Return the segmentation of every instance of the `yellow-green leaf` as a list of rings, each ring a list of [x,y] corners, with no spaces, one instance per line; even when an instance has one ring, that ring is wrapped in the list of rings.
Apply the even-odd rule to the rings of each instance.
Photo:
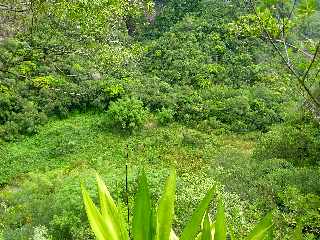
[[[146,175],[145,176],[144,170],[141,175],[139,177],[139,183],[138,192],[136,193],[133,217],[133,224],[132,228],[133,238],[135,240],[150,240],[150,237],[152,233],[151,222],[151,198],[150,193],[148,187]]]
[[[176,174],[174,170],[172,170],[171,173],[166,182],[164,192],[160,200],[159,205],[157,211],[157,223],[156,240],[167,240],[169,239],[173,221],[174,213],[175,190],[176,188]]]
[[[193,239],[198,235],[203,217],[211,201],[214,193],[215,192],[215,188],[211,188],[208,192],[196,209],[193,214],[190,221],[188,223],[182,232],[180,240],[188,240]]]
[[[247,240],[263,240],[267,235],[268,237],[269,232],[271,229],[273,224],[272,223],[272,212],[268,213],[263,219],[250,233],[246,239]]]
[[[109,225],[113,232],[114,231],[116,235],[116,239],[124,240],[128,239],[128,235],[125,227],[125,223],[122,216],[119,211],[111,196],[111,195],[106,186],[100,177],[97,174],[96,178],[97,180],[99,196],[102,214],[103,219],[108,222],[108,227]]]
[[[114,240],[118,239],[115,230],[109,225],[108,227],[108,222],[105,221],[95,205],[83,185],[82,187],[81,185],[83,198],[85,206],[85,207],[90,225],[95,235],[98,240]]]
[[[225,213],[224,206],[221,200],[220,200],[218,204],[217,212],[216,216],[215,231],[214,239],[217,240],[226,240],[227,232],[226,222],[225,217]]]

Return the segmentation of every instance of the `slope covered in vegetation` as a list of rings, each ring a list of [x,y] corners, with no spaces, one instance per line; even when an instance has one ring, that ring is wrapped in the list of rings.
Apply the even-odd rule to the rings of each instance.
[[[125,164],[129,163],[129,203],[132,207],[138,172],[142,167],[147,171],[153,199],[158,199],[162,184],[171,166],[177,167],[177,194],[175,231],[179,233],[197,204],[210,187],[216,186],[216,195],[221,195],[226,205],[228,219],[232,220],[236,236],[245,236],[262,216],[274,208],[274,239],[292,239],[295,227],[301,225],[305,239],[318,239],[320,235],[320,189],[319,180],[320,134],[318,109],[320,76],[319,45],[319,8],[316,1],[296,1],[292,12],[290,3],[259,1],[255,12],[250,2],[224,1],[103,1],[21,1],[6,0],[0,6],[3,38],[0,47],[0,239],[93,239],[81,199],[80,180],[93,187],[93,171],[100,172],[125,213]],[[283,56],[289,63],[289,72],[282,63]],[[280,56],[273,47],[284,51]],[[288,10],[293,17],[283,17]],[[268,38],[274,39],[270,45]]]

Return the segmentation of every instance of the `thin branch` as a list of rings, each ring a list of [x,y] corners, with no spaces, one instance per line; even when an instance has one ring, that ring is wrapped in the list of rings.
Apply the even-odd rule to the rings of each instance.
[[[287,15],[287,20],[284,27],[286,28],[287,25],[292,16],[297,3],[297,0],[294,0],[294,2],[292,6],[291,11],[290,10],[288,17]]]
[[[286,41],[286,45],[294,49],[299,52],[300,52],[310,59],[310,60],[312,59],[314,55],[302,49],[301,49],[294,45],[287,42]],[[284,43],[284,41],[280,39],[273,39],[275,42]]]
[[[282,18],[282,29],[281,33],[283,42],[286,55],[287,59],[287,64],[290,65],[291,65],[291,61],[289,55],[287,46],[286,42],[285,29],[285,25],[284,18]]]
[[[291,65],[288,65],[285,58],[278,47],[277,46],[273,40],[269,32],[264,25],[263,21],[262,20],[256,10],[255,3],[254,5],[253,0],[249,0],[251,7],[255,14],[260,24],[260,26],[265,33],[269,42],[270,41],[271,45],[272,43],[273,48],[274,48],[290,71],[296,78],[300,79],[300,77],[298,73],[293,69]]]
[[[256,16],[260,24],[260,26],[267,36],[268,40],[269,40],[273,47],[279,55],[289,70],[296,78],[303,89],[307,94],[308,96],[319,109],[320,107],[320,103],[313,95],[310,90],[305,83],[305,78],[301,76],[293,69],[292,65],[288,64],[285,58],[282,53],[273,40],[269,32],[264,25],[263,21],[262,20],[257,12],[255,5],[253,2],[253,0],[249,0],[250,5]],[[313,58],[314,60],[319,50],[319,48],[317,48],[317,50]],[[314,61],[312,61],[309,66],[308,69],[311,69],[312,66]]]
[[[317,79],[317,78],[319,75],[320,71],[320,67],[318,67],[318,70],[316,72],[314,77],[313,78],[313,79]]]
[[[320,39],[318,43],[319,44],[317,44],[315,52],[313,57],[308,67],[308,68],[303,77],[302,80],[305,82],[308,77],[308,75],[312,67],[315,62],[315,61],[320,50]]]

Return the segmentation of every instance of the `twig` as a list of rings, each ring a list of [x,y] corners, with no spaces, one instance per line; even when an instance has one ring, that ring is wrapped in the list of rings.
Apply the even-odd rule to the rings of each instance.
[[[287,59],[287,64],[290,65],[291,65],[290,57],[289,56],[286,42],[285,29],[285,25],[284,18],[282,18],[282,30],[281,32],[283,33],[281,33],[283,41],[285,51]]]
[[[286,45],[296,50],[297,51],[301,52],[303,54],[311,60],[313,58],[313,54],[310,53],[306,51],[301,49],[294,45],[287,42],[285,42]],[[273,39],[275,42],[284,43],[284,41],[280,39]]]
[[[319,44],[317,44],[315,52],[313,57],[309,65],[307,70],[304,75],[302,80],[305,82],[305,81],[308,77],[308,75],[313,65],[314,64],[318,54],[320,50],[320,39],[318,43]]]
[[[319,50],[319,46],[320,42],[319,43],[315,54],[313,59],[309,65],[308,69],[306,73],[303,77],[298,74],[293,68],[292,65],[288,64],[285,58],[273,40],[269,32],[264,25],[263,21],[262,20],[257,12],[255,5],[253,2],[253,0],[249,0],[250,5],[256,16],[260,24],[260,26],[267,36],[268,40],[269,40],[273,47],[281,58],[284,63],[291,73],[295,76],[302,88],[305,92],[307,95],[318,108],[320,108],[320,103],[313,95],[310,90],[305,83],[305,78],[307,75],[313,64],[317,54]]]
[[[294,0],[294,2],[292,6],[291,10],[288,15],[287,20],[284,27],[286,28],[287,25],[292,16],[297,3],[297,0]]]

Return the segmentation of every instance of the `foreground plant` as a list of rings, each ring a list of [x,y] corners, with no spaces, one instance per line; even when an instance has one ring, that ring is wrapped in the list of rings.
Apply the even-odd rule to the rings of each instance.
[[[179,239],[172,229],[172,225],[174,216],[174,209],[176,182],[176,173],[172,171],[166,182],[163,194],[156,209],[152,207],[150,194],[145,174],[143,172],[139,177],[139,182],[138,191],[135,198],[132,227],[132,236],[134,240],[189,240],[193,239],[198,240],[227,240],[227,226],[224,207],[221,201],[219,202],[215,222],[212,222],[208,213],[208,208],[213,196],[215,189],[213,188],[209,190],[194,212],[190,220],[182,232]],[[96,207],[84,186],[82,184],[82,192],[85,206],[90,225],[98,240],[128,240],[129,236],[124,219],[119,209],[115,204],[107,188],[101,178],[97,174],[97,181],[100,204],[100,210]],[[251,232],[245,239],[248,240],[255,240],[272,239],[271,233],[272,231],[272,215],[270,212]],[[232,240],[238,239],[231,230],[229,234]]]

